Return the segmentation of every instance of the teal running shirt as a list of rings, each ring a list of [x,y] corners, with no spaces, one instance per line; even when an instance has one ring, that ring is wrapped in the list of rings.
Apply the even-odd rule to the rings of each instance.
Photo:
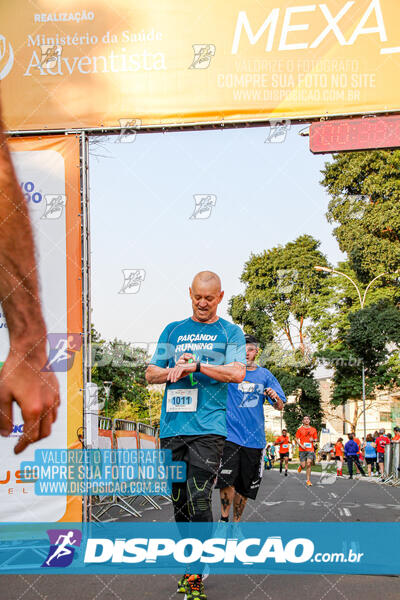
[[[160,438],[171,437],[179,435],[204,435],[213,434],[226,436],[226,409],[228,384],[213,379],[201,373],[193,373],[191,378],[187,376],[174,383],[167,382],[162,405],[160,427]],[[183,353],[192,353],[197,361],[211,365],[222,365],[237,362],[246,365],[246,355],[244,334],[239,327],[221,318],[210,324],[194,321],[191,317],[181,321],[170,323],[161,334],[154,355],[149,363],[164,368],[173,368]]]

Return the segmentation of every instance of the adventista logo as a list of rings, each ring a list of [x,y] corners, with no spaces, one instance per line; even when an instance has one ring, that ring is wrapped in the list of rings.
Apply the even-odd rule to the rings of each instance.
[[[75,547],[79,547],[82,540],[82,531],[75,529],[52,529],[47,531],[50,543],[50,548],[47,558],[41,566],[44,567],[63,568],[68,566],[72,563],[75,551]]]
[[[12,68],[14,61],[14,55],[12,47],[10,43],[7,43],[6,38],[0,33],[0,80],[4,78],[8,75]]]

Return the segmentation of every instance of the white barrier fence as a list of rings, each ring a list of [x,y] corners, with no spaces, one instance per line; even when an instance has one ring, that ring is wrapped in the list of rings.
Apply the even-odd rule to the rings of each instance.
[[[392,443],[385,446],[384,461],[384,479],[383,484],[398,486],[400,485],[400,443]]]
[[[128,450],[155,449],[159,448],[159,429],[146,424],[123,419],[113,419],[105,417],[98,417],[98,441],[97,446],[99,449]],[[125,496],[113,495],[115,496],[102,496],[91,499],[89,515],[89,520],[100,521],[106,521],[105,515],[109,512],[111,508],[116,507],[134,517],[141,517],[140,507],[146,504],[150,504],[153,509],[161,510],[161,506],[156,500],[154,496],[145,495]],[[156,498],[162,497],[170,503],[170,497],[161,495]],[[139,510],[133,506],[136,503],[140,503]],[[140,462],[140,456],[138,453],[138,462]]]

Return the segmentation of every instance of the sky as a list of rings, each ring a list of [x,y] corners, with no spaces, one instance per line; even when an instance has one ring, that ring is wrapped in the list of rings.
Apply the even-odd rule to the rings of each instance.
[[[281,142],[269,142],[269,127],[245,128],[226,130],[172,132],[137,135],[133,141],[122,142],[115,136],[90,147],[90,199],[93,323],[105,339],[117,338],[138,344],[153,344],[167,323],[191,316],[188,288],[195,273],[201,270],[212,270],[220,275],[225,293],[219,312],[219,316],[230,319],[227,311],[229,298],[245,290],[239,278],[250,255],[291,241],[304,234],[310,234],[321,241],[321,249],[332,265],[343,258],[325,215],[329,198],[320,184],[321,170],[330,157],[313,155],[309,150],[309,138],[298,135],[303,126],[291,125]],[[195,214],[195,195],[210,195],[208,210]],[[124,270],[138,271],[139,284],[126,288]]]

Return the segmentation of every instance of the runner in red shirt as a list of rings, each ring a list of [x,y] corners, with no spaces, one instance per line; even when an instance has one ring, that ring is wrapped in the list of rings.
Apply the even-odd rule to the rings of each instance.
[[[337,463],[337,476],[339,477],[343,477],[342,469],[343,467],[343,459],[344,453],[343,438],[339,437],[337,441],[334,448],[335,460]]]
[[[318,436],[316,429],[310,426],[310,417],[306,415],[303,419],[303,425],[296,431],[296,442],[299,446],[300,465],[297,471],[300,473],[302,469],[306,468],[306,473],[307,477],[306,484],[311,487],[312,484],[310,478],[312,464],[315,460],[315,443],[317,442]]]
[[[375,439],[377,456],[377,461],[379,465],[379,470],[381,475],[381,479],[384,480],[384,457],[385,449],[386,445],[390,444],[390,440],[385,434],[385,429],[379,429],[379,436]]]
[[[279,445],[280,472],[282,473],[283,462],[285,462],[285,476],[289,475],[288,474],[289,449],[290,445],[290,440],[286,429],[282,429],[282,435],[278,437],[275,441],[275,445]]]

